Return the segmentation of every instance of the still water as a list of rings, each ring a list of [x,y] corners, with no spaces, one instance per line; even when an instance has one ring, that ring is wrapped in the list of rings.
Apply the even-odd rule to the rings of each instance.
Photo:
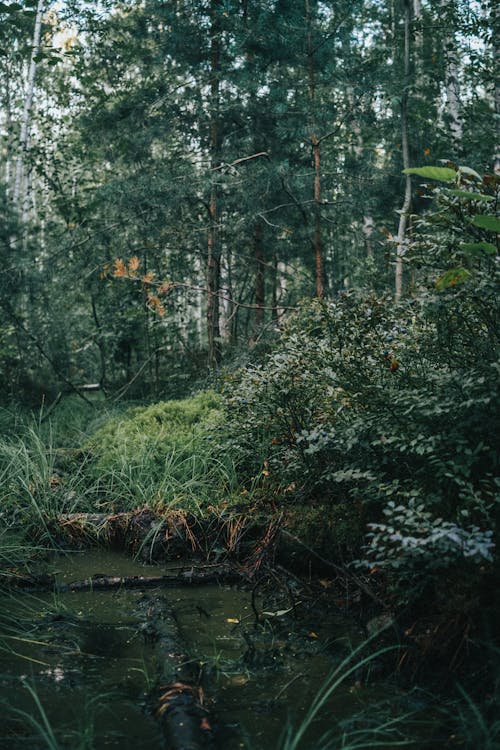
[[[35,595],[26,593],[4,594],[0,600],[0,750],[49,748],[63,750],[156,750],[165,746],[158,724],[149,711],[154,689],[173,678],[169,658],[145,632],[146,613],[155,599],[166,600],[171,617],[167,625],[200,675],[213,729],[213,748],[269,750],[286,746],[285,731],[299,727],[329,673],[364,639],[357,623],[327,607],[293,618],[287,591],[254,595],[243,588],[211,585],[144,591],[137,590],[93,591]],[[397,718],[381,747],[393,747],[403,736],[397,715],[413,717],[417,728],[425,701],[377,682],[377,661],[365,668],[353,671],[332,694],[298,746],[303,750],[349,747],[347,736],[360,738],[370,731],[370,706],[385,711],[384,721]],[[58,557],[53,566],[60,584],[99,574],[125,576],[165,575],[170,568],[159,565],[144,565],[115,552],[96,550]],[[434,747],[424,741],[426,729],[414,747]],[[320,740],[333,732],[337,740]]]

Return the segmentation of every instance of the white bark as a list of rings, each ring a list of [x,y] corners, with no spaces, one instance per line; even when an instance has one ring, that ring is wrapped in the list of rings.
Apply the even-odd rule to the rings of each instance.
[[[411,11],[410,0],[405,1],[405,32],[404,55],[404,88],[401,99],[401,129],[402,145],[403,167],[406,169],[410,167],[408,113],[408,93],[410,82],[410,72],[411,52],[410,48],[411,18]],[[405,176],[405,190],[404,199],[400,214],[397,238],[395,275],[395,301],[401,300],[403,285],[403,259],[407,249],[406,231],[411,203],[412,188],[410,175]]]
[[[367,257],[373,257],[373,250],[372,237],[375,227],[375,223],[373,217],[366,214],[363,218],[363,225],[362,230],[364,237]]]
[[[500,78],[498,64],[500,57],[500,46],[499,42],[500,24],[500,8],[496,0],[491,0],[490,7],[490,12],[492,35],[492,59],[496,65],[494,74],[493,87],[493,109],[495,116],[495,151],[493,157],[493,168],[496,174],[500,174]]]
[[[447,112],[449,120],[450,133],[454,146],[459,148],[463,137],[463,122],[461,110],[460,91],[460,74],[455,37],[452,31],[443,39],[445,63],[445,83]],[[454,0],[441,0],[441,4],[442,14],[449,29],[453,28],[451,21],[453,14],[453,6]]]
[[[30,62],[26,92],[21,123],[18,155],[17,159],[13,192],[12,197],[14,204],[19,205],[25,202],[21,200],[25,155],[28,144],[35,84],[35,80],[37,64],[35,59],[39,51],[44,0],[39,0],[37,7]]]

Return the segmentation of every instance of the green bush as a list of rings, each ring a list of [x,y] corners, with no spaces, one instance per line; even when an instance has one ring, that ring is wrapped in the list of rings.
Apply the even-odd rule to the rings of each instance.
[[[288,320],[277,347],[262,366],[244,368],[227,379],[224,396],[227,416],[226,447],[235,453],[242,481],[257,483],[287,503],[311,498],[334,504],[358,503],[374,534],[368,557],[383,567],[426,573],[434,564],[452,566],[460,558],[482,562],[490,558],[494,544],[492,533],[498,523],[499,495],[497,436],[499,419],[498,270],[491,244],[481,237],[489,223],[477,218],[477,201],[451,191],[440,191],[436,211],[423,218],[409,263],[415,263],[415,296],[397,305],[391,299],[347,293],[330,302],[310,301]],[[398,507],[396,526],[385,517]],[[468,242],[471,232],[478,242]],[[463,206],[473,201],[470,212]],[[492,202],[483,200],[486,211]]]

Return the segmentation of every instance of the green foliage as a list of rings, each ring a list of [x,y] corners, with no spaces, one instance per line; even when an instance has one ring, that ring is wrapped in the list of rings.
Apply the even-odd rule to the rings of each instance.
[[[477,563],[491,562],[494,544],[492,540],[493,530],[484,531],[473,525],[466,528],[433,516],[431,512],[425,510],[423,504],[418,506],[411,499],[407,505],[398,505],[391,500],[384,509],[385,523],[370,524],[370,546],[366,553],[371,565],[391,568],[397,571],[403,566],[407,569],[421,570],[427,566],[434,568],[445,568],[465,558]]]
[[[304,304],[300,312],[289,318],[277,347],[262,366],[242,369],[226,382],[227,445],[237,453],[242,480],[256,482],[276,492],[286,504],[303,497],[325,499],[333,506],[347,502],[361,504],[366,523],[372,524],[372,543],[367,554],[379,567],[404,569],[425,576],[430,568],[452,567],[461,558],[474,564],[490,560],[495,542],[493,537],[499,518],[499,496],[497,439],[500,365],[498,358],[498,272],[494,259],[487,253],[469,260],[469,268],[455,266],[463,254],[461,240],[471,231],[466,208],[470,198],[439,191],[436,209],[421,220],[410,260],[416,267],[416,281],[421,283],[419,297],[396,306],[392,301],[348,293],[330,302]],[[435,283],[436,268],[443,272]]]
[[[214,458],[212,454],[213,434],[222,418],[219,398],[214,392],[206,391],[184,400],[163,402],[147,407],[132,407],[119,416],[110,419],[92,435],[85,446],[90,458],[86,472],[92,480],[98,483],[100,503],[120,509],[148,505],[156,507],[178,507],[195,510],[214,501],[216,495],[227,492],[235,484],[230,456]]]
[[[428,166],[430,167],[410,168],[404,169],[403,172],[410,175],[416,175],[427,179],[446,182],[455,182],[457,178],[457,172],[453,169],[445,167],[438,167]]]
[[[192,397],[176,401],[161,402],[147,407],[132,407],[119,416],[109,419],[90,439],[86,447],[94,454],[96,472],[106,472],[123,460],[132,463],[140,462],[144,455],[155,454],[160,472],[164,461],[173,449],[187,455],[198,446],[209,425],[213,425],[220,421],[220,401],[214,392],[202,392]]]

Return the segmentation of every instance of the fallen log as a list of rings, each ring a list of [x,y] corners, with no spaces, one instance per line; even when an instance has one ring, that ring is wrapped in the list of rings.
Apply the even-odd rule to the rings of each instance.
[[[165,598],[144,596],[142,604],[146,612],[146,620],[143,630],[145,637],[154,641],[160,657],[159,673],[164,677],[166,673],[170,679],[168,683],[161,682],[151,693],[152,713],[159,722],[165,739],[165,743],[169,750],[199,750],[210,745],[212,738],[212,724],[200,681],[202,673],[201,665],[186,654],[183,641],[178,629],[177,620],[174,612]]]
[[[127,589],[169,588],[182,587],[190,585],[197,586],[214,584],[219,585],[241,583],[245,581],[246,577],[236,569],[227,568],[207,573],[195,573],[193,569],[174,575],[150,576],[128,576],[122,577],[97,575],[90,578],[65,584],[59,584],[54,575],[28,576],[8,576],[3,579],[4,584],[28,591],[56,591],[57,593]]]

